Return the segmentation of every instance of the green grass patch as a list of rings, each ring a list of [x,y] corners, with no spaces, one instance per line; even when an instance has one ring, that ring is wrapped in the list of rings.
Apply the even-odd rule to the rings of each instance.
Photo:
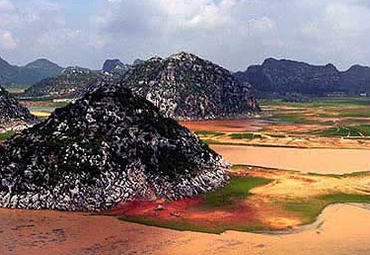
[[[309,224],[314,222],[317,218],[324,208],[331,204],[342,203],[370,203],[370,195],[354,194],[336,193],[331,194],[323,195],[312,199],[292,200],[285,201],[284,205],[284,209],[289,212],[301,218],[303,224]]]
[[[338,116],[343,117],[364,117],[362,118],[370,117],[370,107],[362,107],[360,108],[346,109],[342,111],[338,112]]]
[[[225,135],[225,133],[216,131],[209,131],[203,130],[205,131],[195,131],[194,133],[198,135],[211,136],[220,136]]]
[[[370,125],[358,125],[356,126],[352,126],[334,127],[318,132],[317,134],[322,136],[329,137],[355,137],[370,136]]]
[[[310,107],[308,108],[337,107],[347,107],[351,108],[361,106],[370,106],[370,98],[354,97],[316,97],[312,98],[312,102],[301,102],[303,103],[295,102],[293,103],[285,102],[281,99],[261,100],[260,103],[261,106],[288,106],[300,108],[305,108]]]
[[[10,131],[4,133],[0,133],[0,141],[2,141],[12,137],[15,133],[16,132]]]
[[[250,194],[250,190],[256,187],[266,185],[271,182],[269,179],[253,177],[233,177],[228,185],[220,189],[213,192],[207,193],[204,197],[204,206],[208,208],[221,207],[233,207],[235,204],[235,200],[243,200],[247,198]]]
[[[262,135],[257,133],[233,133],[228,136],[232,139],[251,139],[262,138]]]
[[[336,193],[334,194],[330,194],[322,196],[320,198],[329,203],[370,203],[370,195],[354,194]]]

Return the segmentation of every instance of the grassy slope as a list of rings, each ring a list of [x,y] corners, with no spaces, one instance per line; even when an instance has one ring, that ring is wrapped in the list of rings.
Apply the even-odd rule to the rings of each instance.
[[[0,142],[7,139],[11,137],[16,133],[12,131],[7,131],[9,132],[1,133],[0,134]]]

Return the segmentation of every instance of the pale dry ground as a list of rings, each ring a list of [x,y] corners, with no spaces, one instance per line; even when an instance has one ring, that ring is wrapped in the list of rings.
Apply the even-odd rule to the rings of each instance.
[[[289,148],[321,148],[344,149],[370,149],[370,139],[347,139],[340,137],[322,137],[313,135],[301,134],[297,133],[293,134],[289,132],[307,132],[308,125],[296,125],[298,126],[290,125],[289,126],[279,125],[275,126],[269,126],[269,130],[261,133],[254,133],[263,136],[259,138],[257,137],[250,139],[233,139],[231,136],[234,132],[229,132],[222,135],[216,135],[208,134],[210,135],[199,134],[200,138],[212,144],[235,145],[261,146]],[[320,129],[317,128],[312,130],[318,131]],[[282,136],[278,138],[276,135]],[[321,130],[326,129],[321,127]]]
[[[249,176],[265,178],[273,181],[266,185],[253,188],[250,192],[254,195],[250,198],[266,197],[268,200],[279,199],[286,199],[288,198],[301,200],[302,199],[309,199],[321,195],[342,193],[347,194],[355,194],[370,195],[370,173],[364,173],[356,175],[340,176],[309,174],[304,174],[300,172],[279,170],[263,169],[256,167],[250,167],[250,170],[242,169],[236,169],[231,172],[237,173],[241,173],[245,172]]]
[[[304,149],[288,148],[243,146],[231,145],[210,145],[210,147],[218,153],[222,155],[225,159],[233,164],[241,164],[266,167],[267,168],[273,168],[326,174],[340,174],[364,171],[370,171],[370,150],[352,149]]]
[[[211,255],[263,254],[276,255],[297,254],[308,255],[349,254],[368,255],[370,248],[370,210],[356,205],[334,205],[326,208],[315,224],[304,227],[299,231],[289,234],[257,234],[229,231],[219,235],[188,232],[182,232],[124,222],[112,217],[92,216],[86,216],[80,213],[70,213],[43,211],[39,212],[29,211],[22,211],[0,210],[0,254],[9,255],[110,255],[126,254],[179,255]]]
[[[31,111],[31,114],[35,115],[36,117],[43,118],[47,118],[49,117],[51,113],[46,111]]]

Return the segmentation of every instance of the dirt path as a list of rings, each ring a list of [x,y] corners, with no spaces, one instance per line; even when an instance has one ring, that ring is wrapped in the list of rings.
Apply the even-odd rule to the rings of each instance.
[[[228,161],[234,164],[242,164],[290,170],[295,170],[305,172],[310,172],[326,174],[339,174],[350,173],[360,171],[370,171],[370,150],[350,149],[299,149],[291,148],[269,147],[262,147],[227,145],[211,145],[211,148],[223,156]]]
[[[335,205],[327,208],[316,223],[297,233],[284,235],[255,234],[230,231],[220,235],[206,234],[190,232],[182,232],[123,222],[112,217],[88,216],[78,213],[68,213],[44,211],[40,212],[26,211],[0,210],[0,254],[9,255],[107,255],[130,254],[175,255],[212,254],[217,255],[250,254],[267,254],[271,255],[296,254],[318,255],[337,254],[367,254],[370,249],[370,210],[362,207],[351,205]]]

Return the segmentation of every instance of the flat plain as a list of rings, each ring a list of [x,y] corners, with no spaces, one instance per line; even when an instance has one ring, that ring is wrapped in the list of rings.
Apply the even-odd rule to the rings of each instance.
[[[248,249],[248,254],[285,254],[289,251],[304,254],[366,254],[370,247],[368,238],[370,213],[369,207],[370,199],[370,167],[367,159],[370,153],[370,101],[366,98],[319,98],[310,103],[288,103],[278,100],[262,101],[263,113],[256,119],[189,122],[182,123],[197,134],[203,141],[233,164],[230,183],[220,190],[193,198],[176,201],[133,202],[120,205],[117,209],[97,215],[43,211],[0,210],[0,239],[5,241],[0,244],[0,250],[10,254],[52,254],[237,254]],[[63,105],[50,102],[24,102],[34,114],[45,119],[55,108]],[[2,140],[13,134],[9,133],[2,136]],[[139,239],[143,242],[133,242]]]

